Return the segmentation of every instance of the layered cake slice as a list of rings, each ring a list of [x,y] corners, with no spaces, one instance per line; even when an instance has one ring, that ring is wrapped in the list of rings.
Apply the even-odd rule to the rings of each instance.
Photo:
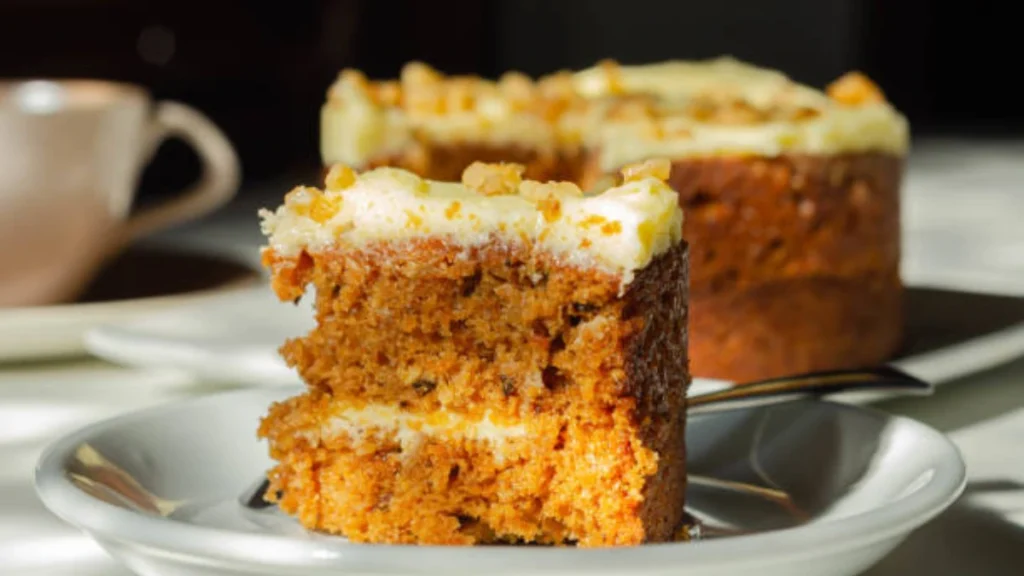
[[[557,73],[534,80],[510,71],[497,80],[445,75],[421,63],[409,63],[395,81],[371,81],[357,71],[345,70],[331,87],[322,110],[321,149],[325,163],[343,162],[360,167],[387,165],[407,168],[427,178],[456,178],[472,161],[503,160],[524,163],[529,178],[571,179],[586,189],[617,174],[622,166],[658,156],[673,162],[670,181],[688,217],[684,236],[692,248],[690,348],[694,374],[740,382],[808,371],[856,367],[885,361],[901,345],[900,216],[899,189],[910,136],[907,122],[868,78],[852,71],[821,91],[792,81],[782,73],[726,58],[630,65],[607,62],[573,73]]]
[[[282,354],[309,385],[306,393],[271,407],[259,429],[278,465],[268,473],[280,507],[309,528],[343,535],[354,541],[381,543],[461,544],[504,542],[613,546],[670,540],[682,521],[685,486],[685,396],[689,382],[687,352],[687,248],[681,237],[682,215],[676,193],[666,184],[668,161],[650,161],[624,168],[621,185],[587,197],[572,183],[527,181],[519,164],[471,164],[459,183],[430,181],[393,167],[357,173],[341,165],[331,167],[324,190],[296,187],[275,212],[262,211],[263,229],[270,239],[263,256],[277,294],[285,301],[301,297],[310,283],[315,287],[317,325],[307,336],[286,342]]]

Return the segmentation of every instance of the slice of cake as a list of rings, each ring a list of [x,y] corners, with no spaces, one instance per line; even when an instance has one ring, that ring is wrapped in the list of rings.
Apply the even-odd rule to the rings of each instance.
[[[509,542],[613,546],[670,540],[682,521],[685,486],[685,397],[689,382],[687,352],[687,248],[681,237],[682,215],[676,193],[666,184],[668,162],[652,161],[624,169],[622,185],[585,197],[573,183],[524,181],[522,165],[471,164],[458,184],[429,181],[397,168],[379,168],[358,175],[340,164],[329,171],[325,189],[295,188],[276,212],[262,211],[263,229],[270,239],[263,256],[277,294],[286,301],[301,297],[309,283],[315,287],[317,326],[306,336],[285,343],[282,354],[309,385],[306,393],[271,407],[259,430],[277,464],[269,474],[280,507],[311,529],[344,535],[354,541],[381,543],[463,544]]]
[[[745,381],[807,371],[865,366],[887,360],[901,344],[900,219],[899,189],[910,136],[907,122],[870,80],[858,73],[847,74],[822,91],[794,82],[781,73],[724,57],[705,61],[678,61],[630,66],[608,62],[574,73],[557,73],[534,80],[512,71],[497,80],[444,75],[420,63],[409,63],[396,81],[370,81],[357,71],[345,70],[332,86],[322,109],[321,150],[325,163],[343,162],[360,167],[387,165],[407,168],[427,178],[456,178],[471,162],[503,160],[524,163],[529,178],[573,180],[585,189],[616,174],[622,166],[656,156],[672,161],[670,186],[677,191],[687,218],[685,237],[691,246],[691,356],[694,375]]]

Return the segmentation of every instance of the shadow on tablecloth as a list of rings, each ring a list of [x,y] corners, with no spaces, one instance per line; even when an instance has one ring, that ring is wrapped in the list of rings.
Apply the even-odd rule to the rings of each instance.
[[[1021,503],[1018,510],[1005,510],[1005,514],[1016,514],[1019,519],[1024,511],[1024,485],[1014,482],[985,481],[970,484],[956,504],[931,522],[917,531],[889,556],[863,576],[904,576],[917,575],[940,576],[987,576],[1020,575],[1024,569],[1024,527],[991,510],[971,503],[973,497],[1002,493],[1011,501],[1015,497]]]

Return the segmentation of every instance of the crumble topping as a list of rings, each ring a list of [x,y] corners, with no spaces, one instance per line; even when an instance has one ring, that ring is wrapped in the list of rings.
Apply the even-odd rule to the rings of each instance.
[[[826,92],[830,98],[841,104],[849,106],[859,106],[867,104],[885,103],[886,99],[880,88],[866,76],[859,72],[854,71],[846,74],[832,83],[826,88]]]
[[[526,146],[543,150],[574,149],[584,145],[600,155],[601,166],[609,171],[650,156],[680,157],[723,154],[756,154],[773,157],[786,152],[835,153],[871,150],[904,154],[910,144],[907,122],[886,100],[882,91],[864,75],[853,71],[834,82],[824,92],[796,83],[781,73],[723,57],[704,61],[674,61],[630,67],[609,60],[575,73],[561,71],[535,80],[513,71],[495,81],[471,76],[447,76],[419,61],[405,65],[398,81],[372,82],[356,70],[344,70],[331,88],[322,111],[321,146],[325,162],[361,165],[371,158],[407,150],[415,146],[418,137],[444,141]]]
[[[461,184],[425,180],[408,171],[394,168],[379,168],[358,174],[346,165],[332,166],[325,180],[325,188],[298,187],[287,194],[277,211],[261,210],[262,227],[272,249],[282,257],[339,246],[358,247],[381,241],[398,241],[429,236],[470,247],[488,242],[527,242],[581,266],[596,266],[621,276],[624,286],[632,280],[633,272],[681,241],[683,216],[676,193],[665,183],[669,173],[668,160],[654,159],[623,169],[623,184],[587,196],[573,183],[523,180],[521,165],[475,163],[465,170]]]

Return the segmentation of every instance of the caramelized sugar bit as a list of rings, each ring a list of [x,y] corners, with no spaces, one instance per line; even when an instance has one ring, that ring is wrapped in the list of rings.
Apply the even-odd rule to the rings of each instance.
[[[540,200],[539,200],[537,205],[546,222],[556,222],[561,216],[562,210],[561,201],[552,195],[550,195]]]
[[[844,75],[827,86],[826,93],[829,97],[841,104],[855,106],[864,104],[885,102],[885,95],[878,86],[865,75],[854,70]]]
[[[601,230],[602,234],[609,236],[621,233],[622,231],[622,226],[621,222],[615,221],[611,221],[613,222],[608,222],[601,226]]]
[[[442,114],[446,107],[445,96],[443,91],[434,86],[411,86],[404,89],[404,101],[406,109],[410,112],[425,115],[435,115]]]
[[[575,184],[571,182],[550,182],[544,183],[532,180],[528,180],[523,182],[519,189],[520,196],[535,202],[539,202],[550,197],[582,197],[584,192]]]
[[[355,171],[349,167],[343,164],[335,164],[331,166],[325,179],[325,188],[329,190],[345,190],[354,184],[357,179],[357,175]]]
[[[328,91],[328,100],[343,99],[347,97],[365,98],[368,97],[372,98],[373,86],[361,71],[354,69],[343,69],[338,76],[337,82],[333,83]]]
[[[523,181],[519,189],[520,196],[535,203],[547,223],[557,221],[562,215],[562,198],[569,197],[583,197],[583,192],[577,185],[571,182],[553,182],[543,183],[531,180]]]
[[[437,70],[425,63],[417,61],[411,61],[404,66],[400,73],[400,80],[402,85],[420,86],[425,85],[436,84],[442,81],[443,77]]]
[[[501,76],[498,83],[498,87],[500,92],[507,102],[517,109],[524,109],[535,99],[535,86],[532,80],[524,74],[516,72],[507,72]]]
[[[444,97],[446,112],[452,112],[467,111],[472,109],[475,105],[476,96],[474,92],[475,86],[473,79],[461,78],[459,79],[453,79],[446,87]]]
[[[340,73],[339,78],[342,83],[347,84],[358,89],[360,91],[364,93],[368,92],[370,84],[369,81],[364,73],[355,69],[345,69]]]
[[[334,217],[340,209],[342,200],[340,196],[330,196],[322,194],[318,194],[311,203],[309,209],[309,217],[317,223],[322,224]]]
[[[323,223],[329,220],[341,209],[341,198],[336,196],[328,196],[316,188],[299,186],[293,189],[285,195],[284,202],[295,213],[302,216],[307,216],[318,223]]]
[[[669,178],[671,171],[671,164],[669,160],[665,158],[651,158],[639,163],[630,164],[622,168],[621,172],[624,182],[629,182],[638,181],[650,177],[655,178],[664,182]]]
[[[386,106],[397,106],[401,105],[402,97],[402,92],[400,84],[395,81],[383,81],[376,84],[373,88],[371,95],[377,103]]]
[[[602,70],[608,82],[609,93],[617,95],[622,94],[626,92],[625,85],[622,79],[621,67],[617,61],[606,59],[599,62],[597,66]]]
[[[425,115],[442,114],[448,105],[444,88],[443,76],[433,68],[423,62],[413,61],[403,67],[400,74],[400,84],[403,102],[407,110],[414,113]]]
[[[515,194],[522,182],[522,175],[526,169],[524,165],[513,163],[485,163],[477,161],[473,163],[464,170],[462,176],[462,183],[476,192],[483,195],[488,196]]]
[[[548,122],[555,122],[581,98],[576,92],[571,73],[565,71],[561,71],[541,79],[536,84],[536,91],[540,95],[531,102],[531,108],[533,112]]]

